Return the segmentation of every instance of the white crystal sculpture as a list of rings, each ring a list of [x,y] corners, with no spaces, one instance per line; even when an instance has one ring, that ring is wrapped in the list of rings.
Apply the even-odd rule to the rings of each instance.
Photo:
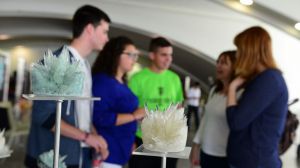
[[[39,63],[34,63],[31,69],[31,88],[33,93],[37,95],[45,95],[64,96],[68,95],[69,96],[78,96],[82,94],[84,75],[80,62],[70,58],[69,52],[66,46],[64,46],[62,52],[57,56],[53,55],[52,51],[48,50],[44,55],[43,60],[38,62]]]
[[[7,145],[5,145],[5,142],[4,131],[3,129],[0,133],[0,156],[3,155],[10,155],[12,151],[11,151]]]
[[[156,110],[154,111],[148,111],[146,107],[146,115],[141,124],[143,145],[147,149],[152,151],[165,152],[179,152],[184,150],[186,145],[188,128],[187,125],[187,121],[186,117],[184,113],[184,108],[177,108],[177,105],[171,105],[167,110],[163,111]]]
[[[38,161],[38,167],[41,168],[52,168],[53,166],[54,151],[53,150],[49,150],[51,151],[43,153],[39,156]],[[64,161],[66,157],[67,156],[62,156],[64,157],[59,157],[58,168],[67,168],[67,167]]]

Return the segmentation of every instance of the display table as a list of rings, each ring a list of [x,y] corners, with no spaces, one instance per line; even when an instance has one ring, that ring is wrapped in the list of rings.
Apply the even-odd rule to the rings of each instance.
[[[191,151],[191,147],[185,147],[185,149],[183,151],[179,152],[161,152],[151,151],[144,148],[143,145],[141,145],[131,154],[136,155],[153,156],[162,157],[162,168],[166,168],[166,158],[176,158],[185,159],[189,159],[189,156]]]
[[[56,101],[57,103],[56,110],[56,114],[55,133],[55,139],[54,158],[53,167],[56,168],[58,168],[59,154],[60,135],[61,116],[61,114],[62,102],[66,100],[83,100],[98,101],[101,99],[97,97],[90,97],[72,96],[48,96],[29,94],[24,94],[22,95],[25,99],[32,100],[45,100]]]

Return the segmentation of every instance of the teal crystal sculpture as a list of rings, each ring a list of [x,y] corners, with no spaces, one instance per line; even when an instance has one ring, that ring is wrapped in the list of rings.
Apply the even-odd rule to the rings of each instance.
[[[64,46],[61,54],[57,56],[53,55],[52,51],[48,50],[44,55],[43,60],[33,64],[31,71],[31,89],[33,93],[37,95],[68,96],[81,96],[84,82],[84,73],[82,72],[82,68],[80,62],[74,59],[70,59],[70,55],[68,50],[66,46]]]
[[[43,154],[39,155],[38,162],[38,167],[41,168],[52,168],[53,166],[54,155],[54,151],[52,150],[48,151],[50,152],[41,153]],[[66,157],[67,156],[62,156],[64,157],[59,157],[58,168],[67,168],[66,163],[65,165],[64,161]]]

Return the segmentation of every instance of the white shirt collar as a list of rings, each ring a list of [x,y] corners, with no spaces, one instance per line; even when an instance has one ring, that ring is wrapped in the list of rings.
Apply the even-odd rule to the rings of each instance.
[[[67,46],[69,50],[77,61],[78,59],[79,61],[84,63],[85,59],[84,61],[84,57],[83,59],[82,57],[79,53],[75,48],[71,46]]]

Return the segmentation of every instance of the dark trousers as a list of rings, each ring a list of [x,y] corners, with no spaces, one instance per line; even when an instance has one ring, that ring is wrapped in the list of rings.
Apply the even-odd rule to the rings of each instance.
[[[200,157],[200,162],[201,168],[229,168],[229,164],[227,158],[228,157],[218,157],[206,154],[202,151],[201,150]]]
[[[88,147],[84,147],[83,149],[82,147],[82,156],[83,160],[82,164],[82,168],[91,168],[92,166],[92,156],[93,152],[92,148]]]
[[[145,156],[136,155],[132,155],[129,161],[129,168],[161,168],[162,160],[162,158],[161,157]],[[176,164],[178,159],[174,158],[167,158],[167,163],[166,167],[169,168],[176,168]],[[137,136],[135,142],[138,148],[142,143],[142,140],[139,138]]]
[[[188,127],[191,127],[190,123],[192,112],[194,115],[196,127],[196,129],[198,128],[199,124],[199,120],[198,109],[200,109],[196,106],[194,106],[188,105],[187,114],[187,123]]]

